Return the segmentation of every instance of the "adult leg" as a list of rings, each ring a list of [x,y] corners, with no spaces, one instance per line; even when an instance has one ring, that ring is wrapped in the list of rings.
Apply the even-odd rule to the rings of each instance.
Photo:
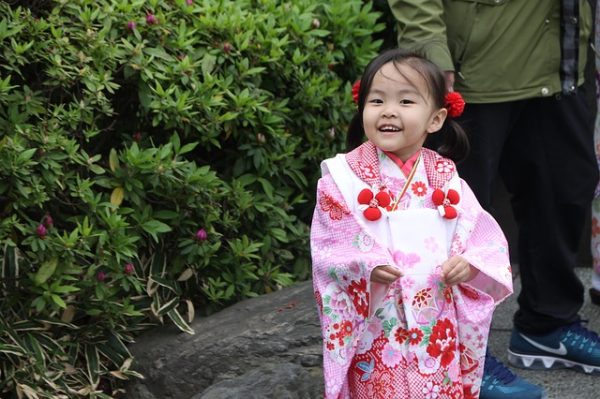
[[[519,269],[521,274],[522,288],[518,298],[519,308],[514,319],[515,327],[521,331],[534,334],[542,334],[578,320],[578,313],[583,303],[583,286],[574,270],[577,252],[585,220],[589,212],[591,199],[598,177],[598,173],[593,150],[592,119],[583,94],[527,100],[514,128],[506,143],[501,164],[501,173],[508,190],[511,194],[514,213],[519,229]]]
[[[463,115],[459,121],[469,135],[471,150],[466,160],[458,165],[460,175],[470,185],[478,199],[484,208],[491,212],[493,189],[501,157],[502,148],[521,106],[521,102],[514,103],[490,104],[468,104]],[[500,398],[511,399],[540,399],[545,397],[544,389],[526,381],[511,372],[504,364],[486,352],[483,377],[479,397],[483,399],[496,399]]]

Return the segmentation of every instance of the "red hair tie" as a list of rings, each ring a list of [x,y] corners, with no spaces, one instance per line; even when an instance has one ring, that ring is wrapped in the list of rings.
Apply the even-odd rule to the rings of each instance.
[[[358,104],[358,102],[360,86],[361,81],[359,80],[358,80],[353,84],[352,89],[352,94],[353,100],[355,104]]]
[[[453,118],[455,118],[459,116],[464,112],[465,102],[462,96],[459,92],[454,91],[446,94],[445,99],[445,107],[448,111],[448,115]]]

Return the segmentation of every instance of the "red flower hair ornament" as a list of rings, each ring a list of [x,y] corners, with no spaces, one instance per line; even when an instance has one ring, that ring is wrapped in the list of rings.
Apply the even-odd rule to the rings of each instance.
[[[359,209],[362,210],[365,218],[370,221],[375,221],[381,218],[382,214],[381,208],[385,208],[391,204],[391,196],[385,191],[380,191],[375,195],[371,189],[366,188],[361,190],[358,196]]]
[[[454,91],[446,94],[445,99],[445,107],[448,111],[448,116],[454,118],[458,117],[458,116],[462,115],[465,106],[465,102],[462,96],[459,92]]]
[[[432,195],[432,201],[442,216],[447,219],[453,219],[457,217],[458,213],[455,206],[459,203],[460,199],[459,193],[453,189],[449,189],[446,194],[442,189],[435,189]]]
[[[352,89],[352,94],[353,100],[355,104],[358,104],[358,102],[360,86],[361,81],[359,80],[358,80],[353,84]]]

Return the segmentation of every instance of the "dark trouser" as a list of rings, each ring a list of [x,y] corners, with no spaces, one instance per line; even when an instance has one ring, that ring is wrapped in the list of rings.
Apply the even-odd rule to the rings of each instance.
[[[584,298],[583,286],[574,270],[580,240],[598,177],[593,144],[593,116],[580,90],[576,95],[541,98],[494,104],[468,104],[460,121],[470,137],[471,151],[466,161],[458,165],[459,172],[471,187],[484,208],[490,210],[494,180],[498,171],[511,195],[512,206],[519,232],[518,247],[518,260],[522,286],[518,299],[519,308],[514,317],[514,323],[517,328],[528,333],[544,333],[577,320]]]

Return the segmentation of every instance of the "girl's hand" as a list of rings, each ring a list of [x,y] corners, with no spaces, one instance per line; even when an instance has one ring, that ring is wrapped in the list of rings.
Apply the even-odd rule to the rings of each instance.
[[[376,266],[372,271],[370,278],[371,282],[374,282],[384,284],[390,284],[402,276],[402,273],[396,268],[389,265]]]
[[[450,258],[442,264],[442,277],[445,283],[450,286],[469,281],[476,277],[479,272],[480,271],[468,263],[463,257],[457,255]]]

